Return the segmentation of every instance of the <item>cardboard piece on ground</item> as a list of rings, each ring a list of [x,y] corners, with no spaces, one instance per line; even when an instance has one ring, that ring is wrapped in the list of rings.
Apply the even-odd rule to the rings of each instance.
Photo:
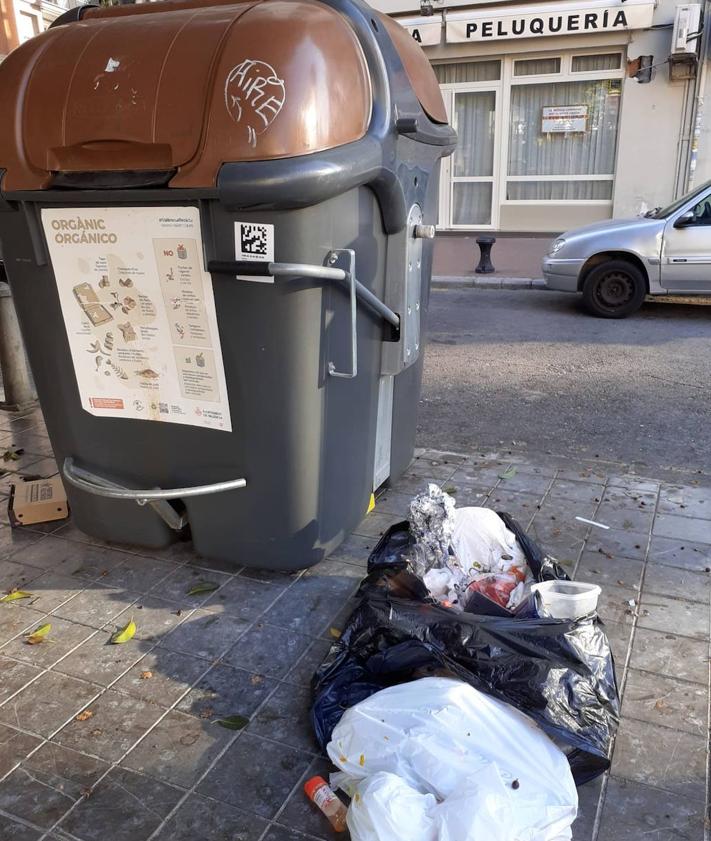
[[[61,476],[57,475],[48,479],[41,479],[23,482],[19,481],[11,486],[11,491],[8,507],[9,520],[12,527],[48,522],[67,518],[69,513],[66,493],[62,483]]]

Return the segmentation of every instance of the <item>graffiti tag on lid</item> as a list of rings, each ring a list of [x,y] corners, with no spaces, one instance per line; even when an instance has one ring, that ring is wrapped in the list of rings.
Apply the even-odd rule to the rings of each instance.
[[[266,131],[279,114],[285,102],[286,97],[284,81],[280,79],[272,65],[258,60],[246,59],[231,70],[227,77],[225,87],[225,101],[228,112],[237,124],[246,124],[248,142],[252,147],[256,147],[257,137]]]

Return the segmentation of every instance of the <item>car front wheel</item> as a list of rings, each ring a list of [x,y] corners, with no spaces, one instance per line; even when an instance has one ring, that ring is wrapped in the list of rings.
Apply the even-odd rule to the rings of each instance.
[[[646,295],[646,283],[642,272],[633,264],[625,260],[609,260],[593,268],[586,277],[583,287],[583,302],[587,310],[595,316],[607,318],[621,318],[629,316],[640,308]]]

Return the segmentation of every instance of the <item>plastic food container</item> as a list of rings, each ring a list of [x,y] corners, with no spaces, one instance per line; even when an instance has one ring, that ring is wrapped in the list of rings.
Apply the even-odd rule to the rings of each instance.
[[[575,619],[586,615],[596,610],[601,588],[597,585],[581,582],[555,580],[542,582],[534,584],[531,589],[535,596],[538,607],[539,615],[553,618],[566,619]]]

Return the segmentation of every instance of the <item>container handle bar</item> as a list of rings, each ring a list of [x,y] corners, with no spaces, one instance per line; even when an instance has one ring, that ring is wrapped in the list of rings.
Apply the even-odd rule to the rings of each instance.
[[[246,487],[247,483],[244,478],[229,480],[210,484],[168,489],[155,488],[151,489],[134,489],[123,486],[76,465],[71,457],[67,457],[64,462],[62,471],[64,476],[70,484],[90,494],[107,498],[134,501],[139,505],[149,504],[172,529],[180,530],[188,521],[168,504],[166,500],[199,496],[239,489]]]
[[[310,264],[269,262],[260,263],[241,261],[230,261],[210,260],[206,266],[209,273],[262,277],[267,276],[289,278],[300,277],[339,282],[350,286],[351,282],[350,273],[342,269]],[[356,296],[363,304],[398,330],[400,326],[400,317],[358,280],[353,278]]]

